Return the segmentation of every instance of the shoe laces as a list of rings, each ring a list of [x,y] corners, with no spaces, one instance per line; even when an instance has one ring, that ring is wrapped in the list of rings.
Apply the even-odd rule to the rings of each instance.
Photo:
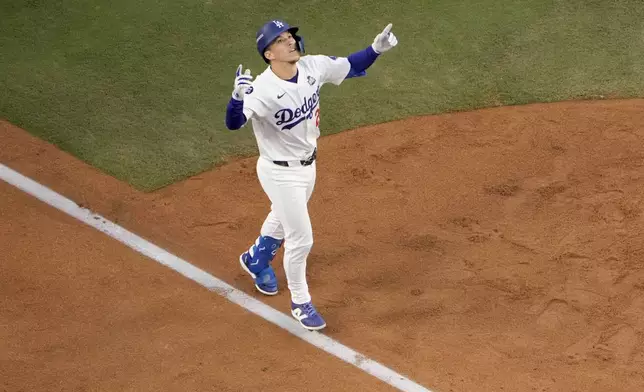
[[[315,308],[311,302],[301,305],[303,309],[307,315],[312,317],[316,315],[317,313],[316,309]]]

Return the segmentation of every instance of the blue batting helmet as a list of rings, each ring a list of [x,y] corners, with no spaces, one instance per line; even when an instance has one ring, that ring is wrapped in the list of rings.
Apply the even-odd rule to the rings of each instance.
[[[302,37],[297,35],[296,34],[299,29],[298,27],[292,27],[286,22],[279,20],[273,20],[264,24],[257,33],[256,36],[257,50],[266,63],[270,62],[265,58],[264,53],[268,47],[278,38],[280,34],[286,31],[291,33],[296,42],[296,48],[300,53],[304,53],[304,43]]]

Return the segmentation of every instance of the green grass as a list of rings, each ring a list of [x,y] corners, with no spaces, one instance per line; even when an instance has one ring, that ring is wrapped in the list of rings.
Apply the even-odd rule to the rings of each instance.
[[[339,87],[323,87],[321,122],[324,134],[410,116],[493,106],[592,98],[599,96],[634,97],[644,92],[644,3],[640,0],[462,0],[409,1],[393,7],[391,2],[319,0],[263,2],[186,1],[16,0],[0,4],[0,116],[142,190],[153,190],[217,165],[228,157],[256,154],[255,141],[250,126],[239,132],[229,132],[224,125],[225,106],[230,96],[236,66],[241,62],[257,75],[266,67],[254,49],[255,30],[266,20],[279,17],[300,26],[309,53],[344,55],[366,47],[389,21],[401,44],[393,51],[382,56],[363,79],[350,80]]]

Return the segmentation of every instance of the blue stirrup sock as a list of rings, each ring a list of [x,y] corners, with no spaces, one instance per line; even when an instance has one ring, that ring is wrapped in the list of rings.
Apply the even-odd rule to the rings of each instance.
[[[248,251],[251,259],[248,265],[248,268],[252,273],[257,274],[269,266],[283,242],[283,239],[277,239],[272,237],[260,235],[254,244],[250,247]]]

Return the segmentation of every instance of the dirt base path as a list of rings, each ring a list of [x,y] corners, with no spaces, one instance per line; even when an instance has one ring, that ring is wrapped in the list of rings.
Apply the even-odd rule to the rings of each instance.
[[[0,390],[7,391],[283,391],[301,390],[301,385],[314,385],[321,390],[342,391],[365,388],[376,391],[394,390],[350,365],[338,360],[177,274],[91,228],[0,181],[0,247],[3,251],[0,274],[3,278],[0,318],[0,350],[3,364],[0,368]]]
[[[641,391],[644,382],[644,226],[644,100],[576,102],[493,109],[420,118],[373,126],[320,139],[317,186],[310,203],[315,243],[309,260],[309,281],[315,302],[330,326],[325,333],[437,391]],[[0,161],[130,229],[250,294],[253,286],[236,264],[237,255],[253,241],[270,206],[255,176],[255,159],[240,160],[148,195],[141,194],[5,123],[0,128],[0,138],[8,144],[0,153]],[[261,300],[287,313],[289,296],[284,289],[277,297]],[[211,307],[212,296],[185,282],[206,304]],[[278,277],[285,287],[280,255],[277,260]],[[201,321],[210,318],[197,311],[189,316]],[[181,287],[180,278],[168,285]],[[374,390],[366,385],[353,390]],[[285,364],[293,355],[284,353]]]

